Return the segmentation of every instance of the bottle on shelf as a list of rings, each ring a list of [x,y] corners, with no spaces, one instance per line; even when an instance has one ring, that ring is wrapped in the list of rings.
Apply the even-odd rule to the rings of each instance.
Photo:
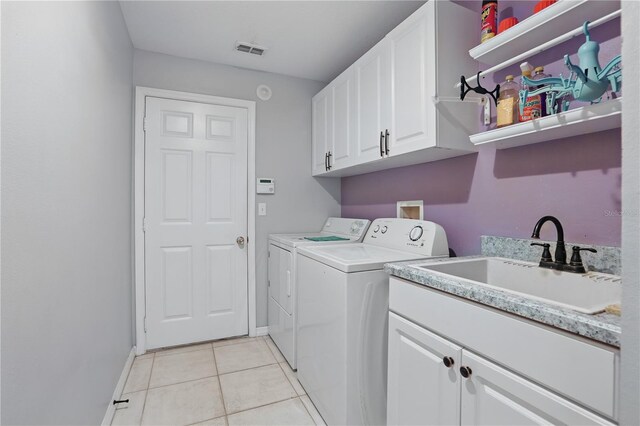
[[[530,121],[541,116],[542,112],[541,105],[541,99],[540,95],[529,95],[524,102],[523,109],[523,114],[518,116],[520,122]],[[527,62],[525,62],[520,65],[522,72],[522,76],[531,79],[532,77],[533,66]],[[526,85],[523,78],[521,84],[521,89],[527,89],[530,91],[535,89],[535,87]]]
[[[501,84],[497,107],[497,127],[503,127],[514,124],[518,122],[519,102],[519,89],[518,85],[514,80],[514,75],[508,75],[505,82]]]
[[[481,43],[483,43],[496,35],[498,31],[498,23],[497,19],[498,9],[498,0],[483,0],[482,4],[481,23]]]
[[[541,106],[540,110],[541,116],[547,116],[551,112],[546,102],[547,96],[543,93],[539,95],[540,97],[540,106]],[[538,80],[549,77],[551,76],[544,73],[544,67],[540,66],[534,69],[534,74],[531,78],[531,80]],[[537,89],[543,87],[543,85],[538,85],[534,87]]]

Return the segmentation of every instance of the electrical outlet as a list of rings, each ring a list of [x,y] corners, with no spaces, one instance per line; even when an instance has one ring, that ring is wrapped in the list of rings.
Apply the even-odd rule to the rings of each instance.
[[[258,215],[261,216],[266,216],[267,214],[267,204],[265,203],[258,203]]]

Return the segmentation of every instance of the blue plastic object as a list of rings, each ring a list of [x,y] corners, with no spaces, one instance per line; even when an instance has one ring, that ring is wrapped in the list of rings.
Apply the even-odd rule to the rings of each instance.
[[[539,94],[546,93],[547,110],[548,114],[556,114],[558,107],[555,100],[571,94],[574,100],[599,103],[610,85],[614,92],[618,91],[622,80],[621,55],[616,56],[604,68],[600,67],[598,58],[600,47],[598,42],[591,40],[588,26],[590,22],[586,21],[583,26],[583,30],[586,40],[578,50],[579,66],[573,64],[568,55],[564,55],[564,61],[571,73],[567,79],[563,78],[562,74],[558,77],[553,77],[536,80],[532,80],[526,77],[522,77],[526,86],[543,86],[532,91],[526,89],[520,90],[520,114],[524,114],[524,105],[527,98]],[[562,111],[566,111],[569,106],[569,102],[565,100],[562,104]]]

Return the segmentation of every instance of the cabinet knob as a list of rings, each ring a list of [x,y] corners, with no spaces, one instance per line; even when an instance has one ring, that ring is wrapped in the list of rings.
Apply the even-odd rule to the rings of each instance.
[[[465,378],[469,378],[472,373],[472,372],[471,368],[465,366],[461,366],[463,367],[460,367],[460,374]]]
[[[446,357],[443,357],[443,362],[446,367],[451,367],[454,365],[454,361],[452,357],[448,356],[444,356]]]

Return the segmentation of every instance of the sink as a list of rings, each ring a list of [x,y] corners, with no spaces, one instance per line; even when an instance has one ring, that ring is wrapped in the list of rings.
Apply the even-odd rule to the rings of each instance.
[[[526,262],[494,257],[483,258],[455,260],[416,265],[418,268],[438,274],[452,276],[470,283],[501,290],[525,297],[588,314],[593,314],[603,311],[607,305],[620,303],[621,297],[621,280],[620,276],[591,272],[580,274],[559,271],[541,268],[535,263]]]

